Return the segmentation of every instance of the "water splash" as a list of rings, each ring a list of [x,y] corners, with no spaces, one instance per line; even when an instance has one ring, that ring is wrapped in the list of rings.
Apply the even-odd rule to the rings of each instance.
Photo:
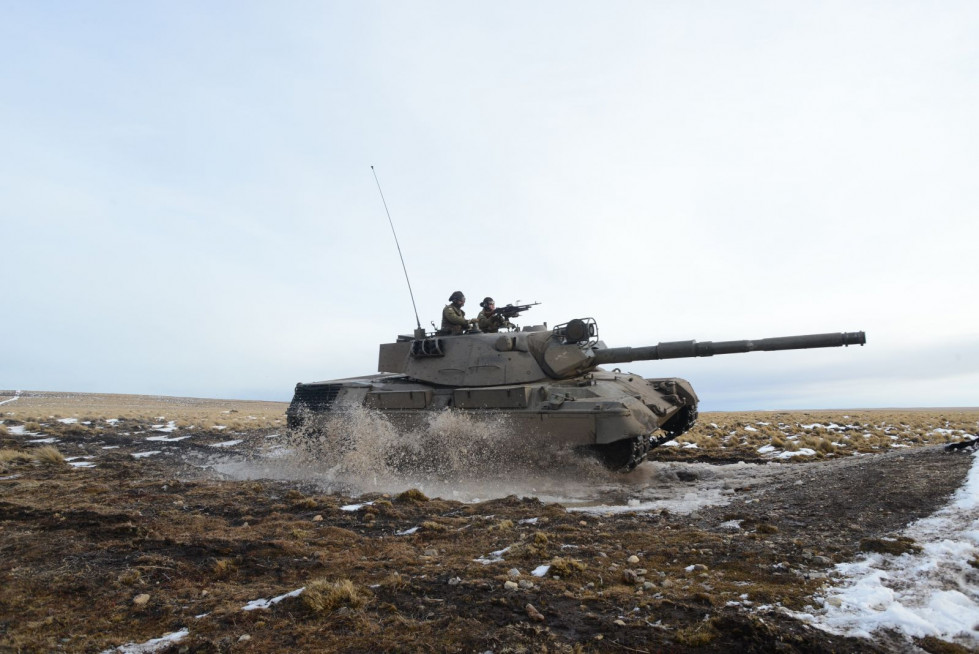
[[[720,466],[703,463],[646,462],[629,474],[611,472],[595,460],[569,447],[554,445],[515,428],[505,415],[479,415],[449,409],[416,417],[414,424],[400,423],[381,413],[362,407],[343,412],[335,412],[304,422],[307,426],[243,451],[209,459],[208,468],[237,479],[289,479],[314,484],[324,492],[355,496],[367,493],[398,493],[415,487],[429,496],[471,502],[515,495],[600,513],[613,513],[619,510],[689,512],[706,505],[726,503],[733,489],[781,467],[742,464]]]
[[[541,495],[542,490],[552,489],[559,497],[564,495],[553,486],[565,487],[570,480],[579,483],[584,479],[607,478],[609,473],[596,462],[580,456],[570,448],[544,444],[527,434],[516,431],[506,415],[475,415],[449,410],[424,415],[419,424],[398,426],[382,413],[359,407],[349,411],[333,414],[289,435],[291,462],[306,472],[306,478],[316,481],[332,490],[393,492],[406,487],[413,487],[454,499],[476,499],[510,494]]]

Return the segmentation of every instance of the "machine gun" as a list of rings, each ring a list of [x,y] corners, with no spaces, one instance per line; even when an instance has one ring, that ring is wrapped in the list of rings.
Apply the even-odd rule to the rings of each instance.
[[[521,312],[528,310],[533,306],[540,304],[539,302],[520,305],[508,304],[503,307],[498,307],[494,309],[492,316],[501,322],[508,320],[511,318],[519,316]]]

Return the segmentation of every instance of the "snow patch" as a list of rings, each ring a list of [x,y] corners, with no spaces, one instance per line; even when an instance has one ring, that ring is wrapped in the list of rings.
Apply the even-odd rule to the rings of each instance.
[[[504,561],[503,555],[512,548],[508,547],[492,552],[487,556],[474,559],[474,561],[484,565]]]
[[[181,640],[189,635],[189,630],[185,628],[179,631],[170,633],[158,638],[152,639],[141,644],[131,643],[125,644],[112,649],[105,650],[100,654],[110,654],[114,653],[131,654],[151,654],[160,651]]]
[[[248,611],[260,609],[265,609],[288,598],[300,596],[305,591],[305,587],[300,588],[279,596],[268,599],[259,599],[251,601],[242,608],[242,610]]]
[[[359,510],[363,507],[371,505],[375,502],[371,501],[371,502],[362,503],[358,504],[345,505],[339,508],[341,509],[339,510],[351,512]]]
[[[840,577],[839,583],[818,599],[822,606],[809,613],[795,615],[831,633],[869,638],[877,631],[896,630],[912,637],[932,636],[954,642],[972,650],[979,649],[979,585],[970,563],[979,556],[979,457],[974,456],[974,461],[966,482],[955,494],[950,505],[911,525],[902,533],[923,548],[919,554],[906,553],[899,556],[874,554],[854,562],[838,564],[835,571]]]

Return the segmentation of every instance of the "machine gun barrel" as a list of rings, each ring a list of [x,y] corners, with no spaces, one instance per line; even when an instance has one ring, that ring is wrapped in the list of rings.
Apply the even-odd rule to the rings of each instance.
[[[598,365],[629,362],[633,361],[681,358],[707,357],[719,354],[740,353],[756,351],[769,351],[864,345],[866,341],[865,333],[861,332],[831,333],[777,337],[755,340],[710,342],[682,341],[658,343],[658,345],[641,347],[623,347],[594,350],[594,364]]]
[[[541,303],[537,302],[534,302],[532,303],[520,305],[508,304],[503,307],[499,307],[495,308],[492,315],[495,317],[501,316],[505,319],[507,319],[519,316],[521,312],[528,310],[532,307]]]

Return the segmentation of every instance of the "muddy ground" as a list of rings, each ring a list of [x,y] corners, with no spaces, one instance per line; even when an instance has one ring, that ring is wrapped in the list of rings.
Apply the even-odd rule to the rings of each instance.
[[[276,651],[591,652],[720,651],[855,652],[908,650],[900,640],[883,637],[874,642],[831,635],[791,618],[781,608],[803,610],[823,586],[834,564],[895,543],[887,538],[944,505],[968,473],[973,457],[945,453],[942,442],[965,438],[979,420],[977,410],[707,414],[683,446],[658,449],[650,462],[623,480],[622,505],[604,512],[577,495],[568,505],[539,499],[525,492],[483,501],[438,499],[416,488],[345,495],[311,475],[229,477],[227,461],[282,458],[291,446],[281,421],[285,404],[26,393],[0,407],[0,652],[69,651],[271,652]],[[890,443],[768,462],[749,441],[762,425],[811,423],[872,424]],[[655,507],[650,489],[693,498],[712,485],[720,489],[721,502],[684,512]],[[926,638],[914,646],[929,652],[965,651],[950,643]],[[605,505],[616,481],[601,477]],[[717,444],[740,429],[749,431],[723,448]]]

